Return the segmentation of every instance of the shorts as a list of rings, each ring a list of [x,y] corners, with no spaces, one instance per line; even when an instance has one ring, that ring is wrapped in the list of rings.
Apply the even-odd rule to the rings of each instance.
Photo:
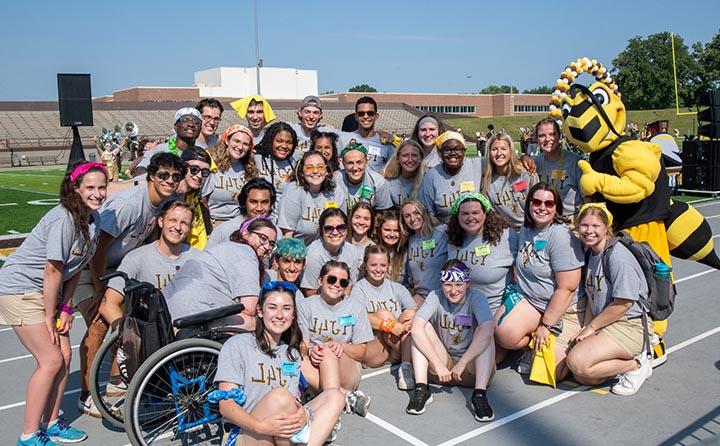
[[[469,364],[462,373],[460,382],[456,382],[453,378],[449,383],[440,383],[438,375],[432,371],[431,365],[428,369],[428,374],[430,379],[434,382],[440,384],[451,384],[460,385],[466,387],[474,387],[475,380],[475,376],[469,370]],[[447,370],[451,370],[459,360],[461,358],[456,358],[448,355],[445,366],[446,365]]]
[[[636,357],[643,351],[644,337],[644,331],[641,317],[628,319],[625,316],[605,327],[600,331],[609,337],[627,353],[631,357]],[[648,320],[649,337],[652,337],[653,333],[652,329],[653,325],[651,320]]]
[[[584,316],[584,310],[578,310],[577,305],[573,303],[566,311],[561,318],[563,325],[562,331],[556,339],[556,343],[559,343],[566,351],[569,349],[570,341],[581,329],[582,325],[582,319]]]
[[[23,293],[0,296],[0,324],[15,326],[32,325],[44,323],[45,318],[44,297],[42,293],[36,292]]]

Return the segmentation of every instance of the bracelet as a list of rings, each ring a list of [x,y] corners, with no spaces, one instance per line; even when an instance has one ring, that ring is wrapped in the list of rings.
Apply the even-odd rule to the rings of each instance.
[[[547,324],[542,321],[541,320],[540,325],[544,327],[548,330],[550,331],[552,326],[552,325]]]
[[[75,311],[73,307],[66,304],[59,304],[56,309],[61,312],[64,312],[70,315],[73,315]]]
[[[392,330],[396,324],[395,320],[391,319],[383,319],[381,322],[380,327],[380,331],[385,333],[392,334]]]

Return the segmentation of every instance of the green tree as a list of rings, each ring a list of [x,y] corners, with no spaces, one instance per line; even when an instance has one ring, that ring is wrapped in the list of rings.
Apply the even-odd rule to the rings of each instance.
[[[347,91],[352,92],[377,92],[377,90],[367,84],[360,84],[362,85],[357,85],[353,87],[352,87]]]
[[[720,30],[711,41],[704,46],[699,42],[693,45],[693,53],[698,63],[699,78],[697,94],[709,89],[720,89]]]
[[[493,94],[514,93],[518,93],[519,91],[516,86],[502,85],[501,86],[495,85],[490,85],[480,90],[478,94]]]
[[[634,110],[670,108],[675,106],[675,92],[673,70],[671,35],[668,31],[651,35],[644,39],[638,36],[629,40],[626,48],[612,61],[613,67],[611,74],[618,84],[626,108]],[[698,81],[698,64],[680,35],[675,35],[675,54],[677,69],[679,97],[681,105],[688,106],[693,104]]]
[[[549,86],[538,86],[538,87],[530,89],[523,90],[524,95],[525,94],[550,94],[554,91],[553,87]]]

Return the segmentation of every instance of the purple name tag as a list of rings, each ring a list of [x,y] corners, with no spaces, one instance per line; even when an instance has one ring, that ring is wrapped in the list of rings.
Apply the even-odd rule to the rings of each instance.
[[[455,321],[457,325],[466,326],[472,326],[472,317],[471,315],[461,314],[457,314],[455,317]]]

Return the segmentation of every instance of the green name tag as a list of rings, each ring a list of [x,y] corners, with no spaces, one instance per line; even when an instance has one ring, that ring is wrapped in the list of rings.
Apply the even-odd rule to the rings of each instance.
[[[360,197],[365,199],[369,199],[372,198],[373,194],[373,189],[371,186],[363,185],[360,189]]]
[[[491,249],[490,245],[481,245],[483,246],[479,246],[475,247],[475,255],[480,256],[486,256],[490,254],[491,250]]]
[[[435,248],[436,246],[436,241],[433,239],[429,239],[431,240],[426,240],[422,241],[422,249],[425,250],[430,250]]]

